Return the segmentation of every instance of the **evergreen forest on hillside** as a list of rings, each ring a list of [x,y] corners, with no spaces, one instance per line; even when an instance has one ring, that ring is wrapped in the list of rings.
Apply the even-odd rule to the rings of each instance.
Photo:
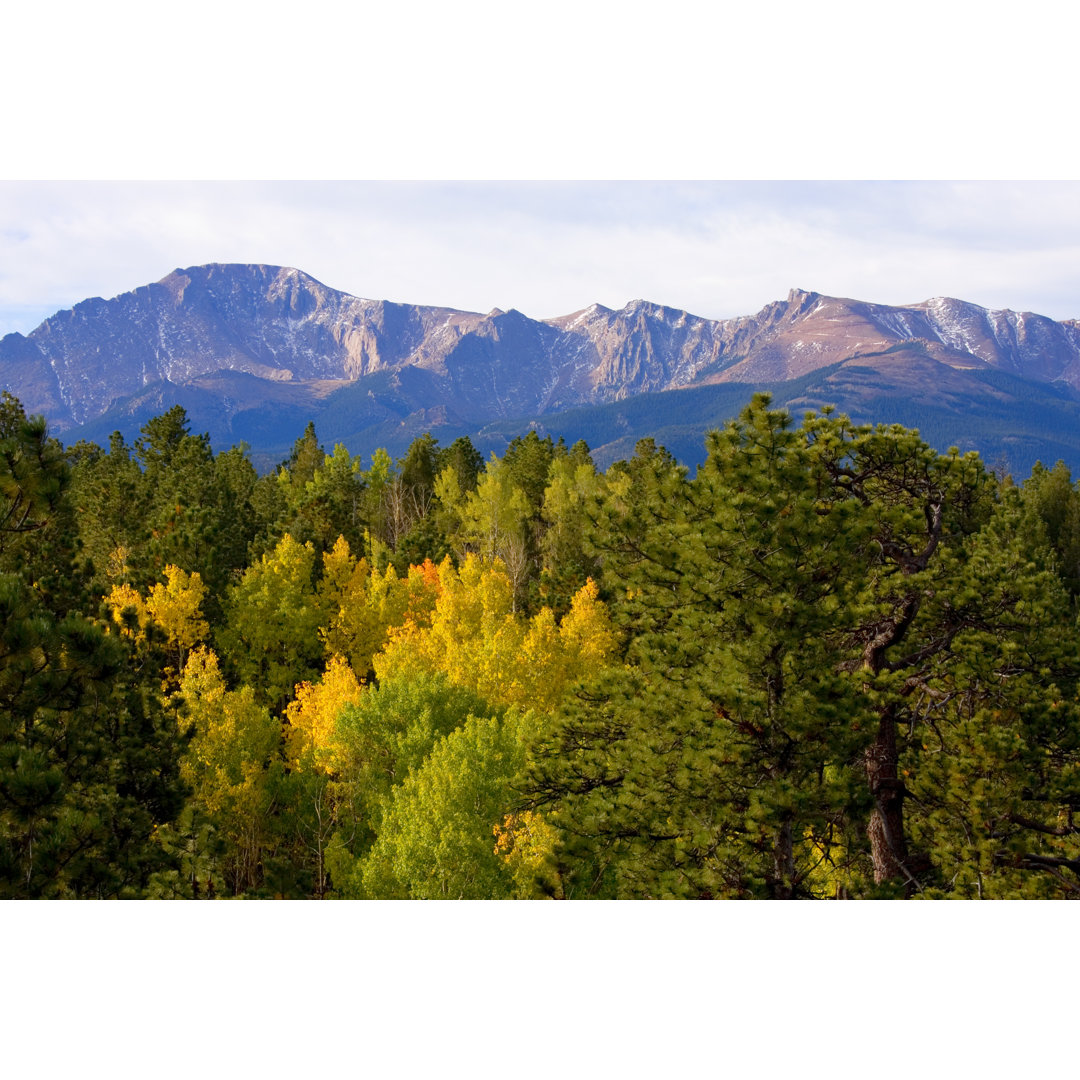
[[[527,433],[486,463],[466,436],[444,446],[425,434],[396,461],[383,449],[364,462],[338,444],[328,453],[310,424],[280,467],[260,477],[243,446],[215,454],[179,405],[147,422],[136,439],[62,446],[6,392],[0,412],[0,890],[5,898],[1080,898],[1080,652],[1080,491],[1064,465],[1037,466],[1021,484],[990,470],[975,453],[940,453],[903,426],[857,425],[827,409],[799,421],[758,393],[735,421],[709,434],[696,476],[650,438],[601,473],[585,445]]]

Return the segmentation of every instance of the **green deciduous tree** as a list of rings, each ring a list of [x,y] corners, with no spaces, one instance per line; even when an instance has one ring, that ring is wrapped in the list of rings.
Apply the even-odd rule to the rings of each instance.
[[[496,836],[515,798],[510,785],[524,763],[524,747],[536,725],[535,714],[511,711],[503,716],[468,715],[462,726],[437,742],[421,765],[393,790],[382,814],[378,836],[370,852],[355,867],[345,889],[355,894],[375,898],[449,899],[506,899],[520,894],[524,882],[497,847]]]
[[[335,770],[343,781],[356,786],[366,807],[369,827],[377,827],[379,804],[409,773],[420,766],[438,739],[461,725],[470,713],[487,714],[492,711],[474,691],[455,685],[442,673],[414,672],[386,679],[366,689],[355,703],[346,705],[337,715],[334,739]]]
[[[539,597],[560,615],[565,611],[573,595],[590,577],[599,579],[601,567],[597,559],[586,552],[586,507],[599,496],[601,479],[590,460],[580,460],[572,453],[555,459],[551,466],[541,514],[544,528],[540,541],[542,572],[539,579]]]
[[[367,853],[381,830],[384,814],[393,790],[422,765],[439,739],[461,726],[469,715],[492,715],[492,710],[473,691],[454,685],[442,673],[412,672],[384,680],[364,690],[356,702],[338,711],[333,739],[333,775],[336,786],[334,794],[342,811],[327,859],[337,889],[351,895],[355,886],[347,884],[355,874],[356,858]]]
[[[527,526],[530,511],[528,499],[522,490],[514,484],[507,466],[493,455],[479,481],[476,490],[466,493],[460,505],[460,523],[456,538],[460,557],[473,552],[489,562],[499,559],[506,568],[513,586],[516,601],[525,581],[529,564],[529,542]]]
[[[225,604],[225,623],[216,636],[223,656],[228,660],[242,684],[252,687],[259,701],[279,713],[291,696],[297,683],[314,680],[321,670],[322,646],[319,633],[324,624],[324,613],[317,600],[313,578],[315,555],[312,543],[301,544],[287,534],[274,549],[246,571],[242,579],[228,591]]]

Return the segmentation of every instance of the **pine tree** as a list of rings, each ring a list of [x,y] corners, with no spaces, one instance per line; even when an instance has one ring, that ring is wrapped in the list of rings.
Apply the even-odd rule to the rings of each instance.
[[[142,895],[153,872],[168,864],[168,856],[154,840],[154,831],[180,813],[185,791],[177,773],[181,739],[164,711],[159,688],[140,670],[127,639],[108,632],[86,612],[96,610],[83,569],[75,561],[78,545],[74,515],[65,497],[71,475],[59,446],[47,436],[43,419],[26,419],[17,401],[5,395],[0,413],[0,894],[11,897],[106,897]]]
[[[1061,460],[1050,470],[1037,462],[1028,480],[1022,486],[1023,503],[1044,523],[1048,542],[1054,553],[1056,568],[1074,603],[1080,592],[1080,495],[1065,464]]]
[[[1061,610],[1037,559],[989,539],[995,516],[994,482],[974,456],[938,455],[904,428],[859,428],[829,415],[811,418],[798,430],[762,396],[729,428],[708,437],[709,458],[693,482],[657,448],[640,445],[633,461],[609,472],[606,496],[593,509],[593,537],[618,625],[627,635],[626,667],[611,670],[575,698],[536,750],[528,773],[532,807],[550,807],[565,836],[560,867],[570,894],[703,896],[900,895],[956,888],[957,867],[985,859],[983,878],[1009,861],[999,827],[983,822],[981,842],[956,807],[984,769],[989,746],[1053,747],[1059,767],[1038,798],[1044,830],[1054,796],[1066,810],[1076,729],[1066,704],[1078,665],[1039,628],[1060,625]],[[1023,793],[1020,774],[1000,764],[993,798],[1014,807]],[[936,740],[952,765],[947,775],[915,764]],[[975,714],[991,733],[972,743]],[[1006,814],[1015,829],[1023,813]]]

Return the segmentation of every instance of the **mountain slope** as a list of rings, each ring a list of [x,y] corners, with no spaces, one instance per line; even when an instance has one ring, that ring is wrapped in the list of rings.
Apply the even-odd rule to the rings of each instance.
[[[1080,326],[1027,313],[989,310],[946,297],[898,308],[796,290],[752,316],[715,321],[638,299],[617,312],[597,305],[541,322],[514,311],[483,314],[362,299],[329,288],[298,270],[273,266],[214,264],[182,270],[110,300],[90,299],[53,316],[28,335],[11,334],[0,341],[0,385],[15,392],[31,412],[44,412],[56,432],[102,440],[116,427],[130,436],[150,416],[179,402],[219,447],[245,439],[259,456],[274,457],[313,416],[325,441],[338,438],[363,451],[377,438],[390,447],[420,432],[477,433],[524,422],[542,423],[559,413],[648,397],[659,412],[661,393],[691,387],[718,387],[712,401],[729,400],[719,387],[770,387],[796,410],[825,394],[838,407],[868,420],[933,414],[944,432],[954,418],[952,442],[963,443],[980,419],[993,416],[996,431],[1013,416],[1019,428],[1041,423],[1020,405],[1022,387],[1041,387],[1040,406],[1055,416],[1048,428],[1067,434],[1080,388]],[[1007,387],[993,375],[1012,377]]]

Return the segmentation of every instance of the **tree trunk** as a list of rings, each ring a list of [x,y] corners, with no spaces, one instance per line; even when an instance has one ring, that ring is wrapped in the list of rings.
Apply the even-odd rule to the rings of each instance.
[[[866,751],[865,760],[869,789],[875,803],[868,826],[876,885],[900,877],[909,877],[905,870],[908,855],[904,831],[903,816],[904,784],[897,776],[898,755],[897,744],[897,728],[894,708],[890,705],[881,713],[876,740]]]
[[[795,894],[794,881],[795,872],[792,823],[787,819],[780,828],[775,841],[773,855],[773,881],[769,883],[771,898],[779,900],[792,900]]]

